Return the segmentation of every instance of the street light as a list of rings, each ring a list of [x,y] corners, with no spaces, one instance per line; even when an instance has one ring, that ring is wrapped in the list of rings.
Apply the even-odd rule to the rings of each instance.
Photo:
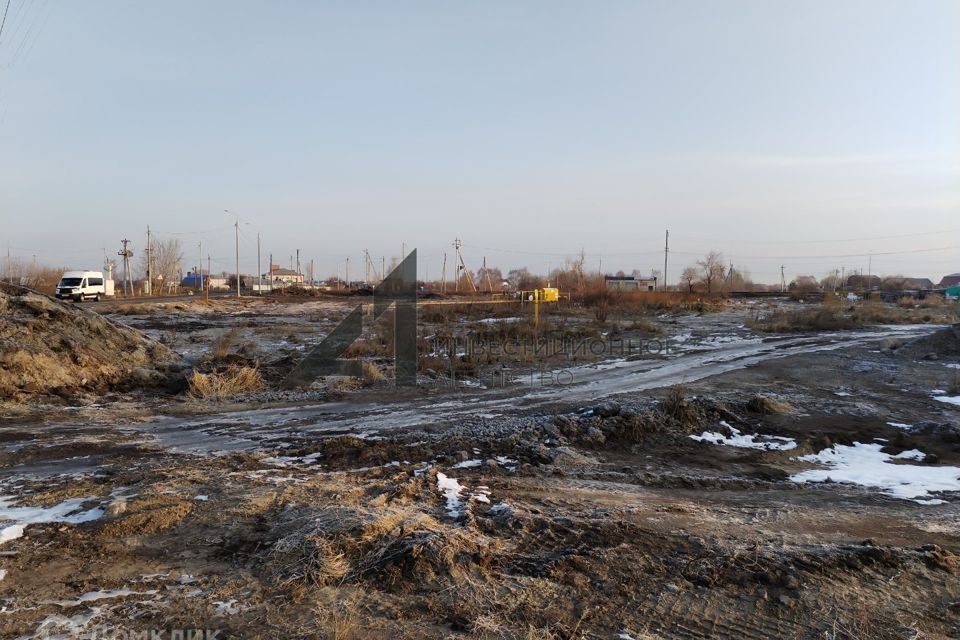
[[[227,209],[224,209],[224,212],[235,217],[235,241],[236,263],[236,293],[238,298],[241,297],[240,288],[239,265],[239,217]]]

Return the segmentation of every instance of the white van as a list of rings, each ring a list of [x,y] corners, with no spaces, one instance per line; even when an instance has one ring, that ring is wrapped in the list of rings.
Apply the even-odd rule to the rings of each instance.
[[[69,271],[64,273],[56,288],[55,296],[60,299],[72,299],[78,302],[88,299],[99,301],[101,296],[106,295],[105,280],[102,272],[86,271]]]

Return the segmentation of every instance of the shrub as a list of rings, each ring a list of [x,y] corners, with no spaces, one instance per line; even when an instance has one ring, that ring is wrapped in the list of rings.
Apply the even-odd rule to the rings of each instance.
[[[231,365],[222,371],[205,374],[195,370],[188,380],[188,391],[193,398],[208,400],[224,400],[245,393],[254,392],[264,387],[264,381],[257,367],[242,367]]]

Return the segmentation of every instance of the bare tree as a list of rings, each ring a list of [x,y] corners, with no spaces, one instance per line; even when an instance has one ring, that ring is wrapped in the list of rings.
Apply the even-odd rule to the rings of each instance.
[[[726,271],[725,262],[722,253],[712,250],[703,257],[703,259],[697,261],[697,265],[701,268],[702,280],[706,288],[708,294],[712,292],[715,284],[724,278]]]
[[[180,279],[181,267],[183,252],[180,240],[175,238],[165,240],[152,239],[151,243],[150,260],[152,264],[152,275],[154,280],[151,284],[151,289],[167,283],[178,283]],[[147,251],[141,253],[141,269],[145,278],[147,273]]]
[[[694,284],[697,280],[699,276],[699,272],[697,268],[693,266],[688,266],[683,271],[681,275],[680,280],[686,284],[688,292],[692,293],[693,291]]]

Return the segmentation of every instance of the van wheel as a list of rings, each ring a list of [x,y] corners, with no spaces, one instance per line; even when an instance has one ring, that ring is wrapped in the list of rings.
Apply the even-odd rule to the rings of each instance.
[[[79,294],[81,295],[76,296],[75,301],[77,303],[82,303],[84,299],[84,298],[83,294]]]
[[[100,295],[98,294],[96,294],[93,299],[95,302],[99,302],[100,300]]]

